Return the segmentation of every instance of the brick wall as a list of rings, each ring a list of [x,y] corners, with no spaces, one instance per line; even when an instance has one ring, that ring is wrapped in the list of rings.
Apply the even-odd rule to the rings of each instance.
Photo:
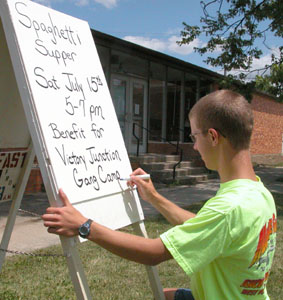
[[[40,192],[44,191],[44,186],[40,170],[38,167],[33,167],[35,168],[32,168],[29,179],[26,186],[25,193],[26,194]]]
[[[251,142],[251,155],[282,154],[282,146],[283,124],[283,104],[277,102],[269,97],[265,95],[259,94],[255,94],[251,103],[252,105],[254,116],[254,129]]]

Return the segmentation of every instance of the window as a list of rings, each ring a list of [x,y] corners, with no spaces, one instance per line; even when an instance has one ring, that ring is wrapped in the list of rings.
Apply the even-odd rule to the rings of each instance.
[[[100,45],[96,45],[98,54],[99,54],[99,58],[101,62],[105,77],[106,77],[107,82],[109,82],[109,57],[110,49],[106,47]]]
[[[190,125],[188,117],[189,112],[193,106],[196,102],[197,98],[197,80],[196,76],[194,76],[188,73],[185,73],[185,97],[184,126],[184,142],[191,142],[191,140],[189,136],[191,132]]]
[[[128,75],[134,75],[141,78],[147,78],[147,61],[136,56],[129,55],[129,54],[118,51],[113,50],[111,54],[111,73],[116,73]]]
[[[177,141],[180,136],[180,110],[181,96],[181,92],[182,72],[175,69],[170,68],[168,69],[167,92],[167,132],[166,136],[167,140],[172,141]]]
[[[164,65],[159,64],[155,63],[151,63],[150,72],[150,78],[149,101],[149,139],[153,141],[161,141],[162,133],[162,121],[163,103],[165,95],[165,85],[166,69]]]

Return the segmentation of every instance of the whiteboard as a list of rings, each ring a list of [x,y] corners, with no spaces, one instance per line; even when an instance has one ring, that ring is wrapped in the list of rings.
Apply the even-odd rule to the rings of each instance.
[[[112,228],[122,227],[144,218],[136,191],[129,190],[125,182],[118,180],[123,177],[127,177],[132,171],[130,163],[114,108],[108,87],[88,23],[45,7],[33,2],[24,0],[7,1],[15,33],[23,68],[27,83],[27,87],[19,87],[30,91],[30,99],[22,99],[25,108],[32,108],[34,119],[29,125],[33,140],[39,137],[43,146],[42,153],[36,152],[41,169],[47,166],[52,175],[49,179],[53,181],[56,189],[63,188],[72,203],[84,214]]]

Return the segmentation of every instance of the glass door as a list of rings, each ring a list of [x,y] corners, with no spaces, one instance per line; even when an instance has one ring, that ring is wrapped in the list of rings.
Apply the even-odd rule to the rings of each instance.
[[[143,80],[117,75],[112,75],[111,84],[111,90],[112,98],[124,140],[128,152],[134,154],[137,152],[137,147],[138,141],[133,134],[133,124],[135,124],[135,134],[139,140],[139,153],[143,153],[146,152],[147,131],[146,132],[147,124],[147,83]]]
[[[139,153],[146,153],[147,129],[147,85],[145,81],[136,79],[131,79],[131,86],[132,108],[132,114],[131,112],[133,126],[135,127],[135,133],[136,137],[132,134],[131,142],[130,147],[130,153],[137,153],[138,140],[139,142]]]
[[[116,113],[119,123],[124,139],[124,141],[127,134],[128,134],[127,129],[127,114],[126,110],[128,105],[127,97],[128,93],[127,88],[127,80],[122,78],[113,78],[111,82],[112,99],[115,109]]]

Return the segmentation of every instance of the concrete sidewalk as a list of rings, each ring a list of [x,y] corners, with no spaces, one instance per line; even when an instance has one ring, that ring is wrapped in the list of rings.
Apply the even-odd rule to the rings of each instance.
[[[16,221],[9,245],[8,249],[16,251],[28,252],[61,243],[58,236],[47,233],[42,221],[39,217],[33,216],[24,212],[19,212],[17,216]],[[205,201],[214,195],[219,187],[219,179],[212,179],[205,182],[190,186],[183,186],[167,187],[163,185],[156,185],[157,190],[163,195],[178,205],[182,207],[198,202]],[[261,179],[269,190],[276,193],[283,193],[283,168],[259,167],[255,169],[256,173]],[[39,193],[37,194],[25,195],[22,201],[21,209],[26,211],[33,212],[40,215],[44,213],[49,204],[48,200],[45,193]],[[1,241],[9,212],[11,202],[7,202],[3,203],[0,203],[0,241]],[[145,218],[158,214],[158,212],[149,204],[141,200]]]

